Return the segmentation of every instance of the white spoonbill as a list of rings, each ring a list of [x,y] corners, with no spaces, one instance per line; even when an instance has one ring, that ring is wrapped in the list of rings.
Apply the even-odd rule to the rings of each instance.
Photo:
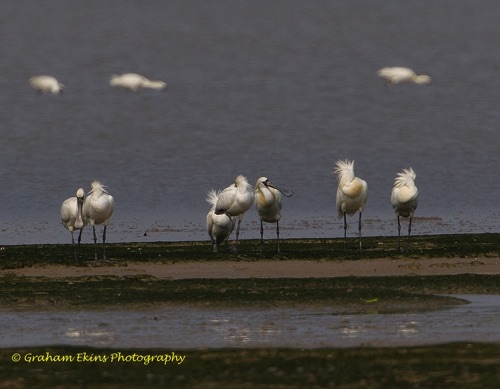
[[[400,217],[409,218],[408,235],[408,245],[410,238],[412,219],[418,204],[418,190],[414,181],[416,177],[416,174],[411,167],[408,169],[404,169],[397,174],[391,194],[391,203],[397,216],[398,224],[398,251],[401,250],[400,242],[401,230]]]
[[[83,188],[79,188],[76,193],[76,197],[71,197],[67,199],[62,203],[60,211],[60,215],[62,223],[66,229],[67,229],[71,232],[73,251],[74,249],[75,262],[78,262],[77,250],[75,246],[74,235],[74,230],[80,230],[78,238],[78,248],[80,245],[82,232],[85,225],[84,220],[82,216],[82,208],[84,203],[85,195]]]
[[[431,77],[427,75],[417,75],[412,69],[404,67],[385,67],[378,70],[377,73],[378,76],[383,78],[390,84],[396,84],[405,82],[419,84],[426,84],[431,83]]]
[[[347,225],[346,214],[351,216],[359,211],[359,220],[358,224],[359,238],[359,244],[360,250],[362,249],[361,238],[361,224],[362,214],[367,198],[367,182],[355,176],[354,171],[354,161],[344,160],[346,161],[337,160],[335,172],[338,178],[338,186],[336,198],[336,202],[338,215],[339,218],[344,218],[344,250],[346,246],[346,239]]]
[[[206,201],[212,206],[206,217],[206,222],[208,234],[213,245],[213,251],[218,253],[218,245],[224,242],[226,243],[235,226],[236,220],[236,216],[229,216],[224,213],[219,215],[215,214],[215,209],[220,192],[211,189],[207,194]]]
[[[153,81],[139,74],[135,73],[127,73],[119,75],[112,75],[109,82],[110,86],[119,87],[133,91],[136,91],[141,88],[146,88],[158,90],[164,90],[168,85],[163,81]]]
[[[91,184],[91,189],[87,196],[83,205],[83,216],[85,221],[89,223],[93,229],[93,233],[95,252],[95,256],[94,267],[97,261],[97,239],[95,229],[95,225],[103,224],[103,233],[102,237],[103,245],[103,260],[106,260],[105,246],[106,236],[106,229],[109,224],[111,215],[112,215],[114,208],[114,198],[105,190],[103,185],[98,181],[93,181]]]
[[[214,212],[217,216],[224,213],[230,217],[235,216],[239,217],[236,231],[236,253],[237,251],[240,227],[241,222],[246,211],[252,206],[254,199],[253,187],[248,183],[247,178],[242,175],[236,177],[235,182],[220,192],[215,208]]]
[[[266,177],[260,177],[257,181],[254,190],[254,201],[261,223],[261,254],[263,251],[263,234],[264,230],[263,226],[263,222],[272,223],[276,223],[276,231],[278,247],[278,254],[280,254],[279,229],[279,221],[281,217],[281,209],[282,207],[281,194],[287,197],[293,196],[293,192],[276,186]]]
[[[63,89],[64,89],[64,85],[57,80],[57,79],[52,76],[46,75],[37,75],[39,76],[34,76],[29,79],[29,84],[39,93],[48,93],[57,94],[62,93]]]

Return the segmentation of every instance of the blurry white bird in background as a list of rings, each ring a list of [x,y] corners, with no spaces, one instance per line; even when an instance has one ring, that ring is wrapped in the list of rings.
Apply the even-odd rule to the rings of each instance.
[[[34,76],[29,79],[29,84],[39,93],[48,93],[57,94],[62,93],[63,89],[64,89],[64,85],[60,83],[57,79],[51,76],[47,75],[37,75],[39,76]]]
[[[72,244],[74,252],[75,262],[78,262],[77,248],[75,247],[74,234],[74,230],[80,230],[78,238],[78,248],[80,247],[81,237],[83,228],[86,224],[82,216],[82,210],[84,202],[85,196],[83,188],[79,188],[76,193],[76,197],[72,197],[67,199],[62,203],[60,211],[60,215],[62,223],[71,233],[72,240]]]
[[[344,160],[346,161],[337,160],[335,172],[337,174],[338,182],[338,186],[336,198],[336,203],[338,215],[339,218],[344,218],[344,250],[346,247],[347,223],[346,214],[351,216],[358,212],[359,212],[359,221],[358,225],[359,237],[359,248],[362,249],[361,236],[361,224],[362,214],[367,198],[367,182],[355,176],[354,171],[354,161]]]
[[[234,216],[229,216],[225,213],[219,214],[215,214],[215,208],[220,194],[214,190],[210,190],[207,194],[206,201],[212,206],[206,217],[206,222],[208,234],[213,245],[213,251],[218,253],[218,245],[222,243],[226,243],[235,226],[237,218]]]
[[[254,198],[253,188],[251,186],[243,175],[239,175],[233,184],[224,189],[219,195],[214,212],[217,215],[225,214],[230,217],[234,216],[238,217],[238,222],[236,232],[236,251],[237,253],[240,227],[241,222],[246,211],[252,206]]]
[[[287,197],[293,196],[293,192],[276,186],[266,177],[260,177],[257,181],[254,190],[254,201],[261,223],[261,254],[263,251],[263,234],[264,230],[263,226],[263,222],[272,223],[276,223],[276,231],[278,247],[278,254],[280,254],[279,227],[279,221],[281,217],[281,207],[282,209],[281,193]]]
[[[390,84],[396,84],[408,82],[408,83],[423,84],[427,84],[431,83],[431,77],[427,75],[418,75],[411,69],[404,67],[385,67],[378,70],[377,73],[378,76],[383,78]]]
[[[92,226],[93,230],[95,253],[94,267],[97,261],[97,239],[95,229],[95,225],[104,224],[102,237],[103,247],[103,256],[102,261],[106,260],[105,246],[106,236],[106,229],[109,224],[111,215],[112,215],[114,208],[114,198],[105,190],[103,185],[98,181],[93,181],[91,184],[91,189],[87,196],[83,205],[83,215],[84,221]]]
[[[153,81],[139,74],[133,73],[127,73],[119,75],[112,75],[109,82],[110,86],[119,87],[133,91],[136,91],[141,88],[146,88],[158,90],[164,90],[168,85],[163,81]]]
[[[400,241],[401,231],[400,217],[409,218],[408,233],[408,245],[410,241],[412,219],[418,204],[418,190],[414,182],[416,175],[411,167],[408,169],[404,169],[397,174],[391,194],[391,203],[397,216],[398,224],[398,251],[402,250],[401,249]]]

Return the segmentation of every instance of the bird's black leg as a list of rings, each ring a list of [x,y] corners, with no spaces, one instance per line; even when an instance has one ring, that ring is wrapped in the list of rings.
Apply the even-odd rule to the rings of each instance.
[[[280,244],[279,227],[279,223],[277,220],[276,225],[277,242],[278,244],[278,254],[281,254],[280,249]]]
[[[236,231],[236,240],[235,253],[238,253],[238,245],[239,235],[241,219],[238,219],[238,223]]]
[[[106,261],[105,243],[106,239],[106,227],[108,226],[104,225],[103,234],[103,239],[102,237],[103,245],[103,260]]]
[[[362,212],[359,212],[358,230],[359,234],[359,246],[360,252],[362,249],[362,243],[361,239],[362,237],[361,233],[362,227]]]
[[[401,251],[400,241],[401,229],[400,218],[401,217],[397,216],[398,226],[398,251]]]
[[[346,250],[346,240],[347,224],[346,214],[344,211],[344,250]]]
[[[78,261],[76,249],[74,238],[74,233],[75,232],[71,231],[72,243],[72,245],[74,253],[75,263],[78,263]]]
[[[409,218],[408,235],[408,251],[410,247],[410,241],[411,229],[412,221],[412,217]]]
[[[261,237],[261,256],[263,253],[263,236],[264,230],[263,226],[263,222],[261,219],[261,227],[260,231]]]
[[[95,225],[92,226],[93,230],[93,237],[94,241],[95,255],[94,268],[97,262],[97,239],[95,229]]]

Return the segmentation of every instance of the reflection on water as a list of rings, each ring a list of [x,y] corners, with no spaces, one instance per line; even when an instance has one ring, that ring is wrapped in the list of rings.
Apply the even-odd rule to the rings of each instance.
[[[364,345],[381,346],[412,345],[463,341],[500,342],[500,296],[476,295],[464,295],[456,297],[468,299],[471,303],[436,312],[404,314],[340,314],[329,307],[258,309],[201,309],[182,307],[164,307],[149,311],[99,311],[71,313],[63,312],[0,312],[0,325],[3,329],[0,335],[0,347],[38,346],[59,344],[122,348],[132,347],[190,348],[253,347],[294,347],[305,348],[328,347],[352,347]]]

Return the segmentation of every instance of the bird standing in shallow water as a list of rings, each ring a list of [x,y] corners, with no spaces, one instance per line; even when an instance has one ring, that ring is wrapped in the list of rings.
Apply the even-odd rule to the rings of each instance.
[[[79,188],[76,193],[76,197],[72,197],[67,199],[62,203],[60,211],[60,215],[62,223],[66,228],[70,231],[72,239],[72,244],[74,252],[75,262],[78,262],[77,247],[76,249],[74,238],[74,230],[80,230],[78,238],[78,248],[80,247],[81,237],[83,229],[85,223],[82,214],[82,210],[84,202],[85,196],[83,188]]]
[[[210,190],[207,194],[206,201],[212,206],[206,217],[207,231],[213,245],[213,251],[218,253],[218,245],[227,241],[234,228],[236,221],[236,216],[229,216],[225,213],[219,214],[220,215],[215,214],[215,209],[219,195],[215,190]]]
[[[346,161],[339,160],[336,164],[335,174],[337,174],[338,182],[338,186],[336,198],[336,203],[338,215],[339,218],[344,218],[344,250],[346,247],[347,223],[346,214],[351,216],[359,211],[359,220],[358,224],[359,238],[359,248],[362,249],[361,236],[361,224],[362,214],[367,198],[367,182],[355,176],[354,171],[354,161],[344,160]]]
[[[63,89],[64,89],[64,85],[60,83],[57,79],[51,76],[45,75],[40,75],[38,76],[34,76],[29,79],[29,84],[39,93],[47,93],[58,94],[62,93]]]
[[[408,233],[408,245],[410,241],[412,219],[418,204],[418,190],[414,182],[416,175],[411,167],[408,169],[404,169],[397,174],[391,194],[391,203],[397,216],[398,224],[398,251],[401,251],[400,239],[401,233],[401,228],[400,217],[409,218]]]
[[[239,175],[233,184],[224,189],[219,195],[214,212],[217,215],[225,214],[230,217],[234,216],[238,217],[238,222],[236,232],[236,253],[238,248],[238,244],[240,227],[241,222],[246,211],[252,206],[254,198],[253,188],[251,186],[243,175]]]
[[[278,247],[278,254],[280,254],[279,229],[279,221],[281,217],[281,207],[282,209],[281,192],[287,197],[293,196],[293,192],[278,187],[271,183],[271,181],[266,177],[260,177],[257,181],[254,190],[254,201],[261,223],[261,254],[263,251],[263,234],[264,230],[263,226],[263,222],[272,223],[276,223],[276,231]]]
[[[93,233],[95,252],[95,256],[94,267],[97,262],[97,239],[95,229],[95,225],[103,224],[103,233],[102,237],[103,245],[103,256],[102,261],[106,260],[105,246],[106,236],[106,229],[109,224],[111,215],[112,215],[114,208],[114,198],[105,190],[103,185],[98,181],[93,181],[91,184],[91,189],[87,196],[83,205],[83,217],[85,221],[91,225],[93,229]]]

